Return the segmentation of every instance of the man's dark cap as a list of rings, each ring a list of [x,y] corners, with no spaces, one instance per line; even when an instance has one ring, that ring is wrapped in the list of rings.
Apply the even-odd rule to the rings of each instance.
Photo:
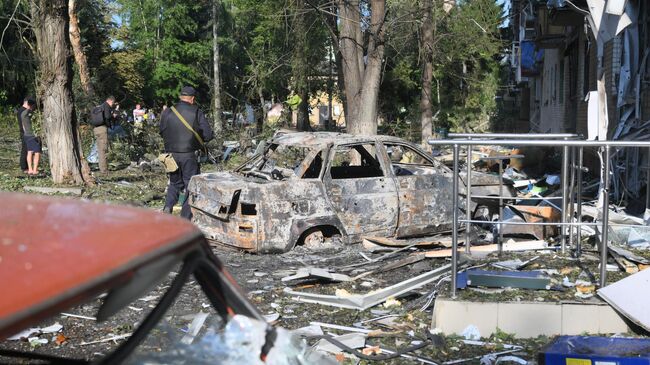
[[[191,86],[184,86],[181,90],[181,91],[180,95],[185,96],[196,96],[196,90]]]
[[[34,97],[30,96],[29,96],[24,99],[25,103],[26,102],[31,106],[32,106],[36,105],[36,101]]]

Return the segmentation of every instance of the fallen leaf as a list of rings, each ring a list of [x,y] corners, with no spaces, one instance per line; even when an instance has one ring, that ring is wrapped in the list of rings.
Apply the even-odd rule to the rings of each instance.
[[[60,345],[67,341],[67,337],[62,333],[59,333],[56,335],[55,342],[58,345]]]
[[[363,349],[361,350],[362,354],[367,355],[371,355],[380,354],[381,352],[381,348],[378,346],[371,346]]]
[[[346,359],[344,354],[343,353],[339,353],[335,355],[336,360],[339,362],[344,362],[345,360]]]
[[[574,268],[569,267],[565,267],[561,269],[560,270],[560,274],[563,275],[567,275],[573,272],[574,270]]]

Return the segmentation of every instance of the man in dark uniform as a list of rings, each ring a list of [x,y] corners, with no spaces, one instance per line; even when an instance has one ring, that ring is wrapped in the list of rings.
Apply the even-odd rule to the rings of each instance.
[[[23,105],[16,110],[19,128],[21,142],[20,163],[20,167],[23,172],[28,173],[27,154],[27,148],[24,136],[24,131],[22,119],[21,117],[24,111],[32,107],[37,104],[34,99],[30,97],[26,97],[23,102]]]
[[[177,170],[169,174],[169,182],[164,210],[166,212],[171,213],[174,205],[178,202],[179,194],[186,189],[192,176],[200,173],[200,167],[196,152],[203,148],[202,144],[207,142],[213,138],[213,133],[210,124],[205,115],[195,104],[196,90],[190,86],[186,86],[181,89],[180,100],[174,107],[165,109],[161,115],[160,132],[163,139],[165,152],[171,153],[178,166]],[[192,216],[187,197],[182,204],[181,216],[188,219]],[[179,113],[188,124],[201,138],[202,142],[194,134],[180,119],[175,112]]]

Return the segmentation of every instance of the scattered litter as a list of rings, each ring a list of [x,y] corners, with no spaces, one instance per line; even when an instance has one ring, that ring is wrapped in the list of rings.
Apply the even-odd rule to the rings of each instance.
[[[250,280],[245,281],[248,283],[254,284],[259,282],[259,280],[257,279],[252,279]]]
[[[367,334],[373,332],[372,330],[365,329],[361,328],[351,327],[333,324],[324,323],[320,322],[310,322],[310,326],[318,326],[322,328],[327,328],[344,331],[351,332],[363,333]]]
[[[158,299],[158,296],[152,295],[148,296],[142,298],[139,298],[139,300],[146,302],[147,302]]]
[[[21,332],[10,337],[7,339],[13,341],[33,337],[32,335],[37,334],[37,335],[44,334],[52,334],[57,333],[63,329],[63,326],[57,322],[50,326],[41,328],[37,327],[31,328],[21,331]]]
[[[539,258],[539,256],[536,256],[526,261],[522,261],[521,259],[517,259],[497,262],[492,264],[494,267],[507,270],[519,270],[531,263],[533,261]]]
[[[648,260],[629,251],[619,247],[611,245],[608,245],[608,250],[609,250],[619,255],[624,257],[629,260],[639,263],[646,264],[650,264],[650,260]]]
[[[561,179],[559,175],[547,175],[546,179],[546,183],[549,185],[559,185],[561,181]]]
[[[38,337],[30,337],[27,339],[31,347],[37,347],[41,345],[47,344],[49,341],[46,339]]]
[[[332,338],[336,340],[350,348],[357,349],[365,347],[366,339],[366,335],[361,333],[350,333],[339,336],[334,337]],[[324,339],[320,339],[314,346],[315,350],[323,352],[327,352],[336,354],[341,352],[340,348],[328,341]]]
[[[306,337],[320,336],[324,335],[324,333],[320,325],[311,325],[307,326],[296,329],[291,331],[291,333],[297,336]]]
[[[627,243],[630,247],[638,249],[646,249],[650,248],[650,230],[645,227],[642,230],[640,226],[639,228],[630,228],[629,234],[627,239]]]
[[[223,329],[218,331],[211,327],[207,330],[206,334],[192,344],[188,345],[178,342],[168,347],[164,348],[162,352],[155,352],[151,351],[133,356],[130,360],[130,364],[167,364],[171,365],[192,364],[214,364],[217,358],[220,365],[237,365],[241,364],[254,365],[283,365],[307,363],[305,359],[305,347],[303,342],[292,336],[290,332],[281,328],[276,328],[274,345],[268,353],[264,362],[260,359],[263,347],[266,343],[269,328],[268,324],[240,315],[234,315]]]
[[[474,325],[469,325],[459,334],[467,340],[480,340],[481,337],[479,329]]]
[[[258,277],[264,277],[268,275],[268,274],[269,273],[256,271],[252,273],[255,275],[253,276]]]
[[[575,283],[575,287],[578,293],[585,295],[589,294],[593,294],[595,290],[595,284],[594,284],[590,282],[578,279]]]
[[[276,312],[274,312],[263,316],[268,323],[272,323],[276,321],[280,318],[280,314]]]
[[[510,355],[511,356],[505,356],[499,357],[493,354],[483,356],[480,360],[480,365],[497,365],[504,362],[508,362],[515,363],[523,365],[527,365],[528,361],[519,357]]]
[[[208,316],[208,313],[200,312],[196,314],[190,325],[186,334],[181,340],[182,343],[187,345],[192,344],[195,338],[198,334],[203,326]]]
[[[284,282],[307,278],[312,279],[324,279],[329,280],[335,282],[341,282],[350,281],[350,277],[346,275],[334,273],[331,273],[324,269],[320,268],[299,268],[294,275],[284,277],[281,279],[283,283]]]
[[[66,313],[61,313],[62,316],[75,318],[91,320],[96,321],[96,318],[94,317],[87,316],[74,314]]]
[[[59,333],[54,336],[52,340],[55,344],[59,346],[66,342],[67,341],[67,337],[62,333]]]
[[[143,310],[142,308],[135,307],[131,306],[128,306],[129,309],[139,312]]]
[[[384,302],[391,297],[396,297],[412,290],[423,286],[429,283],[440,279],[452,266],[448,264],[397,284],[362,295],[356,294],[351,294],[347,292],[337,291],[336,295],[326,295],[304,292],[300,292],[294,291],[289,288],[285,288],[284,292],[292,297],[292,299],[303,302],[334,306],[337,307],[364,310]]]
[[[133,334],[129,333],[128,333],[126,334],[117,335],[102,339],[94,341],[88,342],[83,342],[78,345],[82,346],[89,345],[93,344],[109,342],[117,342],[118,340],[122,340],[127,338],[131,336]]]
[[[81,196],[84,190],[80,188],[62,188],[44,187],[26,186],[22,189],[27,192],[31,192],[45,194],[63,194],[70,195]]]
[[[402,304],[400,301],[392,297],[390,297],[383,303],[383,307],[386,308],[396,307],[400,307]]]

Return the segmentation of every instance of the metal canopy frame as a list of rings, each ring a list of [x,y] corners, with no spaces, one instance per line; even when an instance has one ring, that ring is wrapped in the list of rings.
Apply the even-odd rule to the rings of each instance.
[[[452,248],[452,274],[451,287],[452,297],[456,298],[456,291],[458,252],[458,233],[459,223],[466,223],[466,235],[470,230],[470,224],[478,222],[472,220],[469,204],[471,200],[471,150],[473,146],[489,145],[506,146],[521,146],[562,147],[562,169],[561,174],[562,190],[561,223],[535,222],[526,222],[525,225],[550,225],[559,226],[561,230],[561,252],[566,252],[567,237],[569,237],[570,246],[574,246],[573,237],[574,226],[577,234],[575,249],[578,257],[581,253],[581,225],[596,225],[592,223],[582,223],[581,197],[582,193],[583,153],[584,148],[601,148],[604,155],[604,169],[605,173],[601,180],[603,191],[602,213],[600,239],[601,243],[600,258],[600,275],[599,286],[605,287],[607,274],[606,267],[608,250],[607,246],[608,238],[609,212],[610,158],[611,148],[637,147],[650,149],[650,141],[628,141],[624,140],[608,141],[589,141],[576,134],[519,134],[497,133],[488,134],[468,133],[449,133],[450,139],[429,139],[428,144],[434,146],[452,146],[453,152],[453,197]],[[458,218],[459,201],[458,197],[459,165],[459,153],[461,145],[467,148],[467,160],[466,167],[467,171],[466,202],[468,206],[466,210],[467,217],[463,221]],[[577,223],[573,222],[573,209],[577,205]],[[466,252],[471,253],[470,239],[466,239]],[[503,222],[501,215],[498,222],[492,222],[500,225],[513,224],[515,223]],[[499,246],[503,245],[500,239]]]

